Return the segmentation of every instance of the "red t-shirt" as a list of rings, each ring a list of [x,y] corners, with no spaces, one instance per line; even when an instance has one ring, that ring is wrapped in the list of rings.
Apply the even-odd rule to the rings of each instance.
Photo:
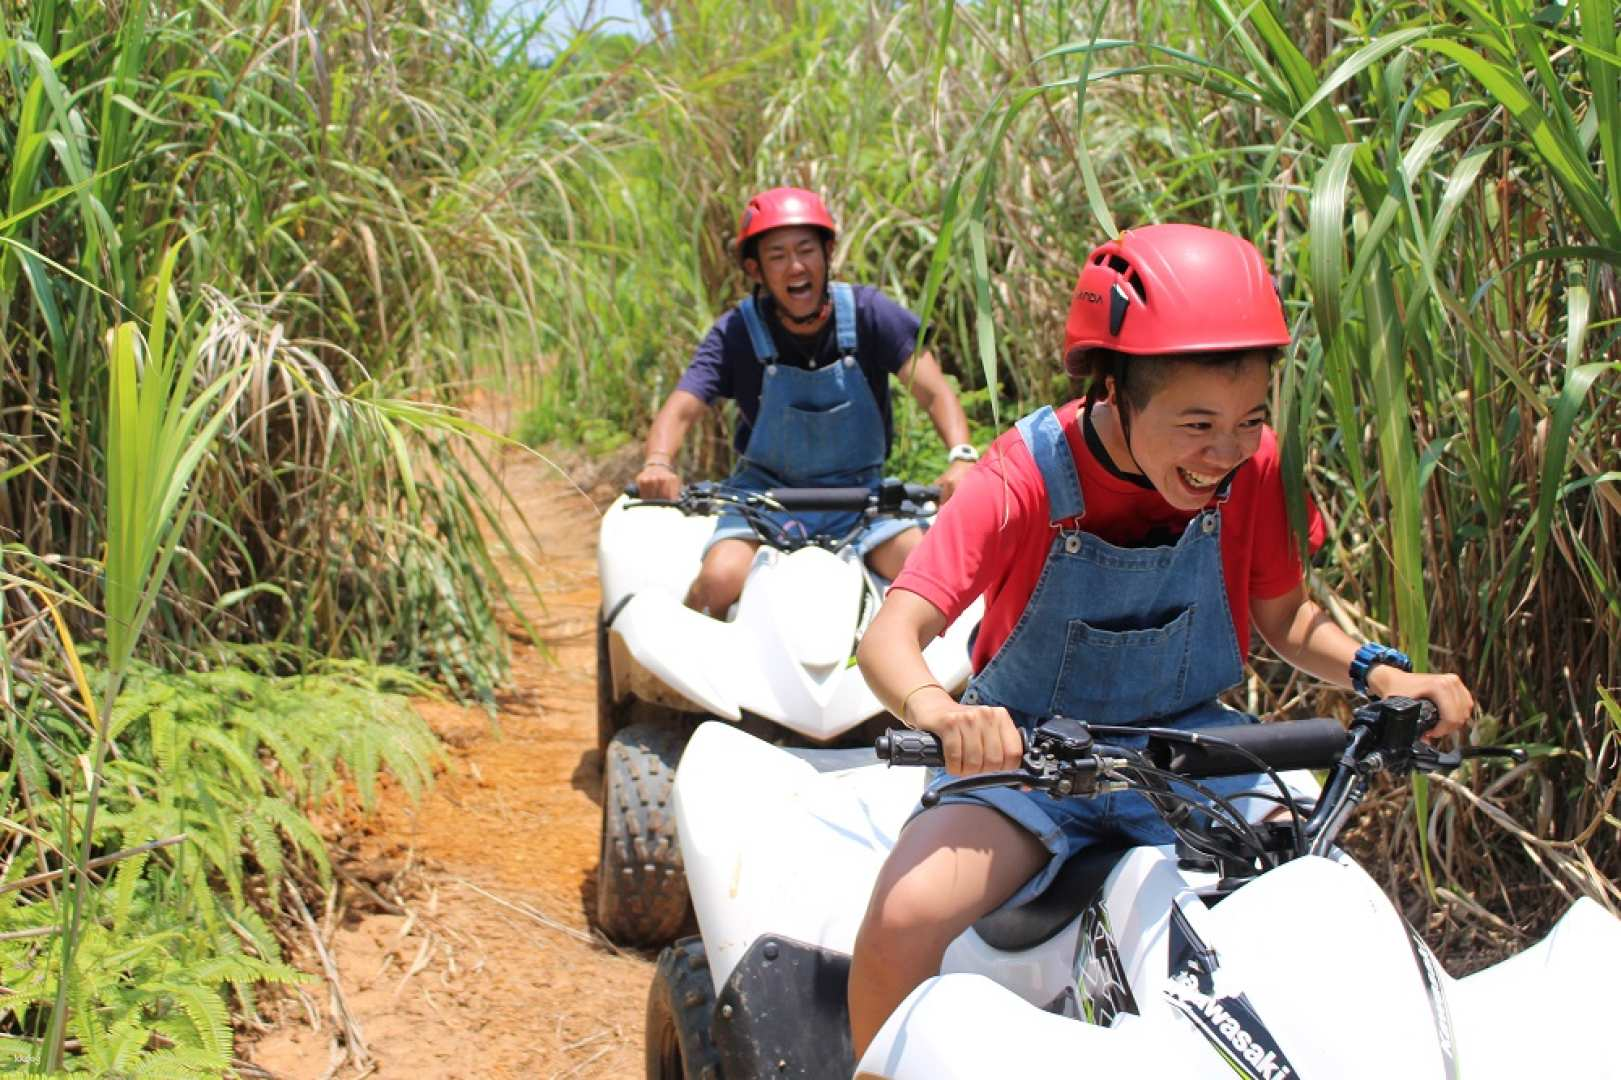
[[[892,586],[918,594],[952,620],[983,593],[987,605],[971,657],[974,670],[981,670],[1011,633],[1037,583],[1053,539],[1046,491],[1037,465],[1016,428],[1003,433],[946,504]],[[1237,470],[1221,512],[1221,546],[1225,581],[1241,653],[1248,656],[1250,597],[1271,598],[1287,593],[1302,580],[1302,566],[1288,526],[1276,434],[1265,427],[1257,454]],[[1079,400],[1056,409],[1079,472],[1085,508],[1079,527],[1113,544],[1132,547],[1156,533],[1155,542],[1173,544],[1194,514],[1173,508],[1156,492],[1114,475],[1091,454],[1078,418]],[[1314,552],[1326,533],[1320,514],[1308,501],[1309,540]]]

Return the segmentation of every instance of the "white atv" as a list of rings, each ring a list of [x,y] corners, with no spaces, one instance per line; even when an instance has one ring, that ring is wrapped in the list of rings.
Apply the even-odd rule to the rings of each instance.
[[[602,518],[598,558],[603,601],[597,632],[598,740],[604,766],[602,844],[597,886],[597,925],[616,942],[642,946],[666,944],[686,925],[690,908],[670,794],[676,764],[695,725],[718,717],[771,741],[830,747],[855,742],[870,746],[884,712],[854,664],[855,647],[882,599],[883,586],[850,545],[861,526],[844,536],[805,535],[779,525],[785,511],[861,511],[863,524],[879,517],[928,518],[938,490],[887,480],[876,492],[863,488],[777,489],[761,494],[696,483],[671,502],[620,497]],[[700,565],[702,551],[722,510],[740,514],[762,542],[729,620],[716,619],[683,606],[683,598]],[[969,639],[983,607],[978,602],[924,652],[936,680],[949,689],[961,688],[970,676]],[[739,800],[732,811],[748,813],[749,803]]]
[[[1621,1080],[1621,1053],[1608,1029],[1616,972],[1621,969],[1621,922],[1590,899],[1578,900],[1540,944],[1463,980],[1451,978],[1369,875],[1332,844],[1374,775],[1451,770],[1468,757],[1524,754],[1480,747],[1444,754],[1417,739],[1434,715],[1428,704],[1393,697],[1358,710],[1349,732],[1327,719],[1200,731],[1093,726],[1055,717],[1031,734],[1020,771],[954,780],[944,790],[1013,783],[1061,796],[1134,789],[1147,795],[1180,839],[1175,846],[1101,850],[1070,860],[1048,891],[1028,905],[987,916],[951,944],[941,970],[897,1007],[859,1063],[853,1061],[845,1000],[854,938],[878,869],[923,791],[925,770],[863,765],[852,752],[783,751],[717,724],[700,727],[680,764],[675,802],[701,937],[681,939],[661,954],[648,1003],[646,1056],[648,1080],[756,1080],[766,1077],[944,1080],[1006,1076],[1249,1078],[1257,1080],[1562,1076]],[[1256,819],[1281,802],[1290,814],[1260,825],[1219,799],[1209,811],[1187,810],[1198,778],[1262,771],[1288,798],[1253,792]],[[938,742],[917,732],[890,732],[877,748],[893,764],[939,764]],[[1313,807],[1301,792],[1317,788],[1301,768],[1329,769]]]

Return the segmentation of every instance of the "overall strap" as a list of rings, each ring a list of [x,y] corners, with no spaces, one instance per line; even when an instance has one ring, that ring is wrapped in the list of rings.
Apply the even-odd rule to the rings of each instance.
[[[1040,471],[1050,504],[1050,522],[1054,524],[1082,516],[1084,508],[1079,476],[1071,449],[1055,411],[1051,406],[1044,406],[1016,422],[1016,426]]]
[[[841,356],[852,356],[856,354],[858,345],[855,302],[853,288],[848,283],[831,283],[830,290],[833,302],[835,326],[838,346]]]
[[[739,309],[743,317],[754,352],[758,361],[764,365],[775,363],[778,357],[778,352],[774,342],[758,311],[754,296],[750,295],[745,297],[739,304]]]

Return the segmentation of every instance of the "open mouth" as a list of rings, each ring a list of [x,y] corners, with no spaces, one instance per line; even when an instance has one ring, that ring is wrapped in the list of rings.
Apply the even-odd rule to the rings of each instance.
[[[785,290],[789,299],[798,302],[806,301],[814,298],[813,284],[810,280],[787,284]]]
[[[1199,493],[1207,493],[1213,490],[1219,483],[1221,479],[1221,474],[1210,475],[1193,472],[1185,468],[1178,467],[1178,474],[1184,484],[1192,491]]]

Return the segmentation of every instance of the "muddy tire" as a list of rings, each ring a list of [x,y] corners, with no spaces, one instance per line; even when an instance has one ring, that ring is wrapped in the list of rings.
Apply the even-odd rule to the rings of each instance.
[[[605,755],[601,855],[597,877],[597,925],[614,943],[653,948],[671,942],[683,929],[690,903],[671,799],[675,769],[688,732],[683,728],[637,724],[624,728],[609,741]]]
[[[597,746],[600,760],[605,760],[608,743],[619,730],[625,726],[627,710],[625,704],[615,702],[608,625],[600,610],[597,622],[597,649],[596,672],[597,706]]]
[[[646,1080],[721,1080],[718,1054],[710,1031],[716,999],[701,937],[688,937],[678,941],[661,951],[648,998],[645,1030]]]

